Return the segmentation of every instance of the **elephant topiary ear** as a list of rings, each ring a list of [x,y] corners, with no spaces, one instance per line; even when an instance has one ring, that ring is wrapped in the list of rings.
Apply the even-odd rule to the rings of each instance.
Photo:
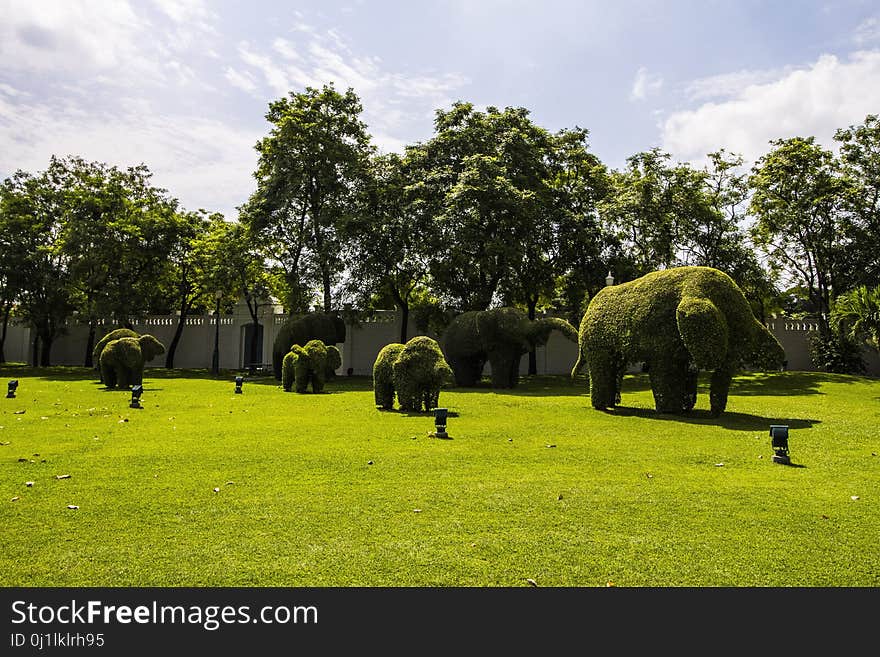
[[[701,369],[715,369],[721,364],[727,354],[729,333],[726,319],[714,303],[708,299],[695,297],[684,297],[677,307],[676,316],[679,333],[696,366]]]

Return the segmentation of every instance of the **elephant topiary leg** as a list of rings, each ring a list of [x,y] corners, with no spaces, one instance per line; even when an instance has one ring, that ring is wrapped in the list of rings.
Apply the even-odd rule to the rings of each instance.
[[[490,355],[489,359],[491,370],[491,382],[493,388],[513,388],[517,386],[519,375],[519,368],[520,356],[515,357],[507,353],[495,353]]]
[[[683,409],[685,412],[692,410],[696,403],[697,397],[699,374],[699,370],[695,365],[691,364],[689,366],[685,383],[685,395]]]
[[[135,384],[132,383],[133,377],[129,369],[125,367],[117,368],[117,385],[121,388],[128,388]]]
[[[591,350],[588,356],[588,365],[590,386],[591,402],[594,409],[601,410],[615,406],[618,393],[618,356],[608,350]]]
[[[687,358],[676,358],[672,355],[650,361],[649,377],[655,402],[656,411],[660,413],[680,414],[689,410],[688,403],[690,381],[689,374],[689,362]]]
[[[115,368],[106,364],[102,364],[101,367],[102,377],[102,381],[107,388],[115,388],[118,382]]]
[[[453,371],[456,385],[464,387],[472,387],[477,385],[481,379],[486,360],[484,354],[479,354],[468,358],[459,358],[454,360],[450,360],[449,364]]]
[[[375,405],[383,409],[388,410],[393,408],[395,396],[395,390],[392,383],[380,382],[376,382],[374,385],[374,389]]]
[[[710,383],[710,412],[712,416],[716,417],[720,415],[726,408],[730,384],[732,379],[734,368],[726,364],[723,366],[713,371]]]

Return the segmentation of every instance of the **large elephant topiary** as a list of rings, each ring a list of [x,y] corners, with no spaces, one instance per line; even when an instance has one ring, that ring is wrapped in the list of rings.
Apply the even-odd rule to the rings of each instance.
[[[327,378],[328,362],[328,348],[321,340],[310,340],[303,347],[295,343],[284,357],[282,364],[282,386],[285,392],[290,392],[293,388],[298,393],[306,393],[310,384],[314,393],[322,393]]]
[[[282,380],[282,360],[294,344],[303,346],[311,340],[319,340],[327,346],[345,342],[346,336],[346,327],[344,321],[340,316],[331,313],[313,312],[298,316],[290,317],[280,326],[273,343],[273,371],[277,380]]]
[[[101,382],[103,382],[103,375],[100,374],[100,355],[106,345],[110,342],[119,338],[128,337],[138,338],[140,334],[133,330],[128,328],[118,328],[109,332],[100,339],[93,348],[92,359],[94,368],[98,370]]]
[[[731,379],[736,369],[748,365],[760,369],[779,369],[785,358],[784,350],[769,330],[757,321],[742,291],[728,275],[716,269],[705,267],[681,267],[655,272],[629,282],[603,288],[591,301],[581,321],[579,335],[579,357],[572,371],[572,377],[587,364],[592,406],[597,409],[605,409],[619,403],[622,376],[629,363],[646,363],[657,412],[678,414],[690,411],[696,403],[699,370],[711,370],[710,411],[715,417],[725,410]]]
[[[525,312],[510,306],[483,311],[469,311],[455,317],[443,333],[443,352],[454,373],[456,384],[465,387],[473,387],[479,382],[485,363],[489,362],[491,369],[491,384],[493,388],[513,388],[518,383],[520,359],[534,347],[545,345],[552,331],[557,330],[573,342],[577,342],[577,331],[569,322],[560,318],[548,318],[529,320]]]
[[[125,337],[110,341],[104,348],[100,355],[100,366],[103,383],[109,388],[119,387],[123,388],[142,383],[143,378],[144,364],[165,352],[165,346],[153,336],[148,334],[144,334],[137,338],[131,337]]]
[[[387,410],[393,408],[396,393],[400,409],[404,411],[429,411],[438,406],[440,389],[453,381],[453,374],[443,355],[442,351],[436,340],[426,336],[415,336],[405,344],[391,343],[381,349],[374,364],[373,371],[373,381],[376,406]]]

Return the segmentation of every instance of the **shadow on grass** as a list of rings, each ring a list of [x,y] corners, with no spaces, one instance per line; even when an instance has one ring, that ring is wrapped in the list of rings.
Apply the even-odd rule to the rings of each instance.
[[[433,411],[406,411],[398,409],[384,409],[380,407],[376,407],[376,410],[382,413],[386,413],[402,415],[408,417],[420,417],[433,418]],[[447,417],[459,417],[459,413],[457,411],[447,410]]]
[[[769,430],[770,424],[783,424],[788,426],[792,429],[808,429],[822,422],[814,419],[771,418],[736,412],[725,412],[717,417],[712,416],[709,410],[696,409],[687,414],[680,415],[660,413],[653,409],[618,406],[603,412],[609,415],[624,417],[637,417],[657,421],[668,421],[713,426],[720,426],[726,429],[748,431]]]

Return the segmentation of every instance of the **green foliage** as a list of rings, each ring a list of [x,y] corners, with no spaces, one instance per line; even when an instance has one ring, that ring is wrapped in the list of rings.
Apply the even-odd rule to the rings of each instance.
[[[393,373],[393,365],[397,360],[404,348],[404,343],[390,343],[381,348],[374,363],[372,377],[375,405],[389,411],[393,408],[395,399],[395,391]]]
[[[287,393],[295,386],[296,393],[307,393],[310,385],[314,394],[323,392],[328,370],[328,349],[321,340],[315,339],[307,342],[302,346],[298,344],[294,344],[282,360],[282,386]]]
[[[339,315],[319,312],[315,312],[299,316],[290,317],[279,328],[273,344],[273,368],[277,381],[282,379],[282,359],[291,349],[292,345],[304,346],[311,340],[319,340],[326,345],[333,345],[344,342],[346,338],[346,329],[344,321]]]
[[[728,275],[708,267],[681,267],[654,272],[629,282],[604,288],[592,300],[580,324],[579,357],[572,371],[574,376],[584,364],[588,364],[592,406],[598,409],[613,407],[619,400],[621,379],[628,364],[642,362],[647,364],[657,412],[682,413],[692,409],[696,401],[698,372],[701,368],[713,370],[710,398],[712,412],[717,415],[725,410],[729,384],[734,371],[748,363],[757,363],[767,367],[779,368],[784,360],[784,351],[772,334],[756,320],[742,292]]]
[[[754,191],[750,204],[750,211],[757,219],[751,231],[753,239],[769,256],[771,263],[788,272],[806,288],[810,302],[824,330],[828,328],[827,320],[835,290],[846,290],[848,266],[852,259],[850,251],[852,236],[844,211],[846,199],[851,192],[851,182],[841,174],[840,165],[833,153],[816,144],[814,137],[772,140],[773,150],[758,161],[748,182]]]
[[[426,336],[415,336],[405,344],[395,343],[387,345],[380,350],[373,368],[373,381],[375,405],[387,410],[393,408],[395,393],[401,410],[417,412],[422,410],[429,411],[438,406],[440,389],[453,381],[452,371],[444,358],[441,348],[435,340]]]
[[[99,340],[96,344],[93,351],[93,361],[97,368],[100,355],[107,344],[112,341],[120,338],[127,337],[137,338],[141,335],[129,328],[122,327],[110,331]]]
[[[860,286],[841,295],[836,298],[831,317],[832,327],[838,332],[853,341],[864,340],[880,351],[880,285],[872,288],[865,286]]]
[[[109,341],[100,353],[99,362],[102,375],[102,380],[106,387],[111,389],[117,387],[127,389],[129,386],[142,383],[145,363],[165,352],[165,346],[153,336],[149,334],[145,334],[138,337],[124,337]]]
[[[491,382],[493,388],[514,388],[518,383],[520,358],[533,347],[545,344],[552,330],[559,330],[570,339],[575,340],[577,333],[571,325],[559,318],[542,319],[531,322],[524,311],[511,307],[504,307],[481,311],[469,311],[455,317],[443,333],[443,352],[454,373],[456,385],[467,387],[476,386],[480,380],[484,366],[488,361],[491,368]]]
[[[255,174],[257,189],[242,209],[241,220],[283,271],[289,310],[303,310],[315,285],[323,291],[323,311],[330,312],[332,308],[331,290],[342,269],[342,246],[344,226],[357,210],[356,193],[367,177],[368,160],[372,151],[366,125],[359,118],[362,108],[359,98],[351,88],[340,94],[331,83],[319,89],[307,87],[304,92],[290,94],[270,103],[266,118],[272,126],[270,134],[258,142],[259,163]]]
[[[334,345],[326,345],[327,354],[326,379],[328,382],[336,377],[336,370],[342,366],[342,356],[340,350]]]
[[[861,346],[846,334],[833,330],[827,333],[820,333],[810,336],[809,341],[810,356],[813,364],[822,371],[843,374],[862,374],[866,372],[866,365],[861,353]]]

